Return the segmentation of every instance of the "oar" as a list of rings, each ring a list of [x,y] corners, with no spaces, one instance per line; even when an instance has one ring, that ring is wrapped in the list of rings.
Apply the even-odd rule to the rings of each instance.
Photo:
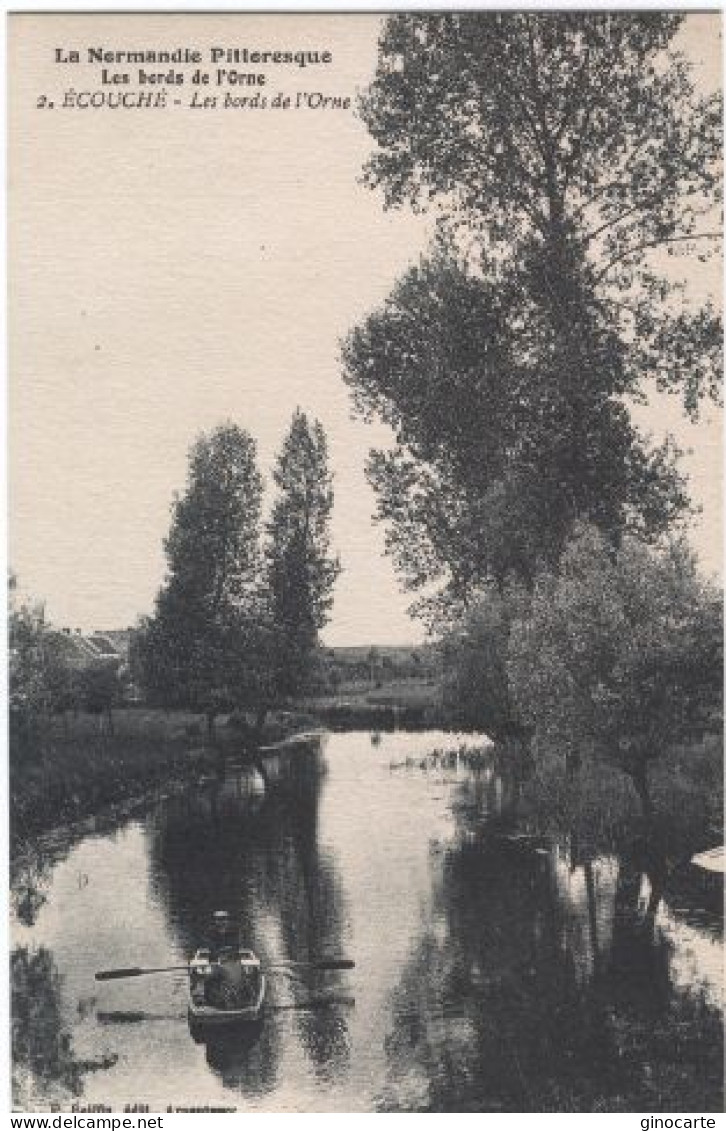
[[[354,997],[350,996],[337,996],[324,999],[311,999],[306,1001],[277,1004],[266,1004],[264,1008],[269,1013],[274,1012],[299,1011],[329,1008],[350,1007],[354,1007],[356,1003]]]
[[[188,965],[175,965],[167,967],[149,968],[132,967],[100,971],[95,974],[95,980],[102,981],[137,977],[151,974],[181,971],[188,971]],[[313,962],[299,962],[293,961],[271,964],[265,968],[271,970],[295,967],[317,970],[342,970],[355,968],[354,960],[342,958],[338,959],[321,960]]]
[[[188,971],[188,964],[156,968],[142,968],[138,967],[130,968],[113,969],[96,972],[95,979],[101,981],[126,978],[131,978],[151,974],[178,971]]]
[[[142,1011],[97,1011],[96,1016],[97,1021],[102,1024],[129,1024],[153,1021],[167,1022],[172,1021],[184,1021],[188,1018],[186,1013],[170,1014],[155,1014]]]
[[[277,963],[267,964],[266,969],[271,970],[281,969],[283,970],[290,967],[304,968],[316,970],[343,970],[355,968],[355,962],[351,959],[341,958],[337,959],[320,960],[311,962],[295,961],[286,961]]]

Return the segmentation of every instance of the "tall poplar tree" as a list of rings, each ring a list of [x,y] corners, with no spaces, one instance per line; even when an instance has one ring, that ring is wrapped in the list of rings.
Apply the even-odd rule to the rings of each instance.
[[[260,518],[262,481],[256,465],[256,445],[248,433],[232,423],[224,423],[209,434],[200,436],[190,451],[187,491],[173,501],[171,529],[164,545],[168,564],[167,578],[157,597],[155,615],[145,626],[139,648],[146,689],[166,702],[184,703],[206,713],[212,731],[214,716],[222,706],[245,705],[254,697],[258,677],[257,648],[263,604],[260,593]]]
[[[655,540],[688,510],[671,443],[654,448],[634,425],[629,406],[655,390],[679,393],[692,419],[704,398],[720,398],[721,332],[719,314],[664,271],[666,253],[706,257],[720,246],[721,224],[713,215],[720,200],[721,100],[698,91],[691,66],[676,50],[683,17],[675,13],[489,12],[483,13],[399,13],[387,19],[380,41],[378,69],[360,110],[377,147],[366,168],[368,183],[383,190],[387,206],[436,204],[444,236],[434,254],[406,275],[383,306],[352,332],[343,347],[344,375],[363,414],[392,425],[396,447],[372,453],[368,470],[388,533],[388,546],[411,591],[429,593],[432,583],[441,585],[445,605],[466,604],[484,586],[513,576],[529,586],[541,564],[555,565],[576,520],[590,521],[616,545],[627,532]]]
[[[333,503],[332,476],[328,467],[327,441],[321,423],[309,420],[298,408],[294,414],[274,472],[278,493],[268,526],[267,575],[271,617],[277,635],[277,687],[282,695],[293,695],[301,691],[309,677],[319,642],[319,634],[327,622],[333,599],[333,587],[340,570],[338,559],[331,553],[329,527]]]

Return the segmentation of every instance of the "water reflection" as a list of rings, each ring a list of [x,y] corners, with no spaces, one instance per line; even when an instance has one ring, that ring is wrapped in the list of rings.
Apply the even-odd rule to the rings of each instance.
[[[36,876],[28,869],[12,892],[11,899],[13,913],[19,922],[28,928],[33,926],[46,900],[46,896],[42,887],[42,879]]]
[[[278,1027],[272,1019],[239,1028],[236,1032],[212,1034],[205,1041],[205,1062],[221,1080],[225,1087],[251,1095],[263,1095],[273,1091],[277,1082],[280,1067],[279,1056],[280,1035]]]
[[[10,963],[12,1024],[11,1030],[13,1106],[15,1110],[35,1110],[35,1097],[39,1094],[47,1097],[69,1092],[74,1096],[82,1093],[84,1073],[108,1069],[115,1063],[115,1056],[103,1056],[85,1060],[76,1056],[70,1031],[63,1014],[61,998],[61,978],[51,953],[43,947],[31,952],[27,947],[17,947],[11,952]]]
[[[46,889],[50,882],[54,866],[67,855],[71,843],[47,838],[34,844],[27,844],[12,863],[10,897],[11,912],[16,920],[24,926],[33,927],[47,899]]]
[[[571,845],[549,853],[501,833],[502,823],[487,821],[499,803],[499,818],[505,816],[505,787],[493,795],[489,774],[481,770],[459,789],[456,838],[445,854],[443,869],[435,893],[432,918],[412,951],[395,993],[393,1024],[387,1036],[388,1079],[378,1098],[379,1110],[540,1112],[545,1111],[722,1110],[722,1014],[702,991],[676,985],[672,972],[674,940],[656,924],[666,873],[664,862],[640,844],[614,858],[580,859]]]
[[[292,789],[273,792],[261,802],[243,797],[234,776],[207,784],[203,791],[170,801],[147,824],[149,858],[154,892],[163,902],[180,948],[189,954],[205,939],[212,912],[220,908],[229,909],[248,943],[266,963],[307,960],[342,953],[345,906],[341,880],[331,854],[321,849],[318,837],[318,809],[323,781],[316,761],[301,761]],[[281,1067],[281,1027],[272,1015],[259,1033],[247,1027],[230,1034],[218,1033],[206,1041],[207,1062],[227,1086],[259,1094],[273,1089]],[[301,1043],[313,1067],[323,1079],[343,1074],[350,1054],[345,1014],[327,1008],[298,1011],[294,1017]],[[268,977],[270,1003],[306,1001],[319,995],[325,975],[291,978],[279,973]]]
[[[722,924],[693,887],[670,872],[646,842],[603,856],[566,835],[554,851],[535,837],[518,835],[515,819],[520,786],[502,753],[450,734],[359,733],[330,736],[327,777],[312,763],[266,795],[248,786],[232,768],[150,808],[138,819],[31,860],[14,876],[14,1056],[21,1106],[57,1102],[147,1103],[156,1111],[171,1103],[234,1105],[245,1111],[474,1111],[721,1110]],[[211,911],[232,911],[249,943],[266,963],[347,954],[357,961],[352,975],[305,971],[272,977],[263,1023],[196,1042],[187,1024],[185,973],[97,985],[92,972],[101,967],[182,963],[205,939]]]
[[[76,1095],[81,1089],[81,1073],[73,1054],[71,1038],[63,1022],[60,995],[60,978],[51,954],[44,947],[33,953],[24,947],[16,947],[11,955],[10,969],[11,977],[12,1014],[13,1098],[15,1107],[23,1106],[23,1101],[29,1099],[37,1082],[46,1093],[58,1085]]]

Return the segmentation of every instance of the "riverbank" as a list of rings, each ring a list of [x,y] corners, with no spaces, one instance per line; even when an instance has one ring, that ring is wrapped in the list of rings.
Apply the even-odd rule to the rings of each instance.
[[[261,1110],[350,1111],[626,1111],[721,1110],[722,1049],[721,1038],[722,940],[717,917],[675,888],[649,931],[643,901],[643,868],[623,856],[577,862],[567,841],[544,853],[503,837],[510,795],[491,746],[444,732],[381,734],[357,731],[326,736],[326,777],[292,779],[285,804],[266,804],[238,789],[232,772],[224,789],[191,787],[139,808],[131,820],[89,819],[86,834],[48,838],[15,880],[11,898],[16,1075],[34,1087],[19,1094],[25,1110],[42,1111],[49,1105],[146,1103],[163,1111],[168,1103],[235,1104],[249,1114]],[[271,964],[337,954],[355,959],[356,971],[323,979],[279,979],[271,1011],[251,1043],[221,1036],[201,1050],[186,1026],[186,979],[165,977],[96,983],[96,969],[183,963],[199,944],[210,913],[219,907],[233,911],[251,947]],[[390,934],[393,907],[399,960],[380,963],[381,938]]]
[[[643,837],[644,833],[662,856],[674,864],[689,860],[694,853],[723,843],[723,737],[714,733],[669,747],[651,766],[649,780],[653,811],[651,819],[645,822],[642,806],[631,778],[621,770],[603,761],[586,760],[576,780],[568,780],[562,764],[544,764],[537,767],[523,784],[518,809],[518,818],[523,830],[560,839],[564,836],[576,843],[585,858],[619,849]]]
[[[342,685],[335,694],[310,697],[301,700],[301,708],[332,730],[374,730],[389,731],[397,728],[411,730],[447,727],[455,722],[445,712],[440,681],[432,678],[390,680],[376,684],[368,681],[352,681]]]
[[[112,734],[105,718],[84,713],[51,720],[36,745],[29,744],[23,753],[11,750],[10,797],[11,841],[14,846],[42,832],[97,814],[103,808],[122,806],[172,782],[184,783],[216,770],[222,757],[252,748],[255,743],[269,744],[309,729],[390,731],[396,729],[418,730],[446,726],[439,680],[423,676],[418,678],[342,681],[335,694],[301,700],[295,711],[271,711],[259,735],[244,717],[238,714],[218,718],[213,739],[208,734],[204,717],[187,711],[131,707],[114,710]]]
[[[588,861],[599,855],[617,854],[647,844],[650,853],[665,863],[667,869],[688,863],[694,854],[723,844],[723,737],[713,732],[669,748],[651,766],[648,780],[653,812],[647,819],[632,779],[619,768],[603,760],[585,759],[577,776],[568,777],[562,759],[533,763],[522,743],[486,743],[473,747],[465,745],[444,751],[435,749],[390,766],[391,771],[457,776],[463,769],[473,772],[480,782],[480,793],[472,806],[460,808],[459,817],[467,815],[477,828],[483,811],[497,810],[497,819],[490,819],[487,836],[501,839],[521,852],[535,852],[567,843],[575,860]],[[498,782],[501,793],[495,800],[486,794],[493,780]]]
[[[31,838],[56,827],[69,825],[109,807],[118,808],[138,800],[151,791],[175,782],[186,783],[217,769],[222,758],[251,749],[249,728],[242,728],[234,717],[219,720],[213,740],[208,739],[203,721],[191,712],[130,708],[114,711],[113,732],[101,731],[98,717],[82,714],[68,721],[55,720],[32,756],[11,757],[10,788],[10,837],[13,850]],[[309,729],[315,722],[307,716],[288,712],[271,713],[257,739],[262,744],[270,744]]]
[[[213,741],[208,738],[204,721],[191,712],[128,708],[114,712],[114,733],[100,733],[98,717],[83,714],[65,723],[57,719],[34,758],[14,759],[10,777],[11,842],[13,849],[43,832],[142,801],[150,791],[188,783],[218,770],[222,759],[252,749],[252,731],[242,718],[231,716],[219,719]],[[643,834],[643,813],[633,784],[623,772],[604,763],[586,761],[576,783],[568,781],[561,764],[542,765],[521,776],[515,820],[519,832],[548,839],[571,838],[585,856],[616,850]],[[652,766],[653,828],[659,849],[670,861],[682,861],[723,841],[723,743],[721,735],[713,734],[670,749]],[[406,696],[389,687],[383,695],[371,689],[350,698],[336,696],[304,701],[303,712],[271,712],[257,742],[268,745],[324,724],[330,730],[417,731],[433,724],[446,727],[439,698],[428,686],[413,687],[409,682]],[[491,750],[505,779],[511,777],[521,752],[502,745]]]

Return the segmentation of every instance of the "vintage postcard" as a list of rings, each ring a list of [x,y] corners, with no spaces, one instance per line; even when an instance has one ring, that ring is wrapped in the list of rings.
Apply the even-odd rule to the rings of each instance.
[[[13,12],[8,18],[10,972],[13,1110],[85,1114],[89,1128],[111,1111],[144,1128],[168,1113],[651,1113],[642,1120],[686,1112],[693,1128],[723,1108],[723,745],[721,357],[721,15],[649,10],[333,13]]]

